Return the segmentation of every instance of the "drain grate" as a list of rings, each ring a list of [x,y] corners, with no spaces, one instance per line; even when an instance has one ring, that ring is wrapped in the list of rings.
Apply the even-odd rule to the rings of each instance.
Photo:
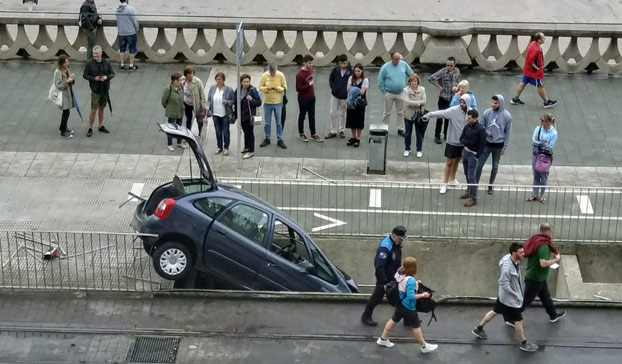
[[[174,363],[179,345],[180,339],[179,337],[166,337],[144,336],[138,336],[130,348],[128,356],[128,363]]]

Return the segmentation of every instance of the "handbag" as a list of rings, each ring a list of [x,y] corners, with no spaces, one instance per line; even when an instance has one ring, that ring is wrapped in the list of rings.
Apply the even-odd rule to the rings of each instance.
[[[424,108],[422,112],[422,110],[420,107],[413,115],[412,119],[410,120],[414,122],[418,121],[427,122],[430,120],[423,120],[422,117],[424,115],[430,112]]]
[[[534,168],[536,172],[541,173],[549,173],[549,172],[553,159],[552,153],[549,151],[538,147],[538,154],[536,160],[535,166]],[[538,133],[538,141],[540,137],[542,126]]]
[[[367,99],[360,96],[357,99],[356,103],[356,107],[366,107],[368,104]]]
[[[53,80],[53,81],[48,93],[48,100],[50,101],[54,104],[60,109],[62,109],[62,102],[63,104],[62,97],[62,90],[59,89],[55,84],[55,75],[54,73]]]
[[[208,116],[208,109],[206,108],[200,108],[196,116],[197,122],[201,123],[205,122]]]

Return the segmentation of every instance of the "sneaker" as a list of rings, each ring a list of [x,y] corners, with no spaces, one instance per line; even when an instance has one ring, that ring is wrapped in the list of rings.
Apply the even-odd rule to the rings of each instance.
[[[493,188],[492,186],[489,186],[487,192],[490,196],[491,195],[494,193]]]
[[[219,149],[216,150],[215,154],[217,155],[223,152],[223,150],[219,148]]]
[[[440,136],[436,136],[435,139],[435,143],[438,144],[442,144],[442,142]]]
[[[110,133],[108,129],[103,125],[99,127],[98,130],[99,132],[106,133]]]
[[[287,149],[287,147],[283,140],[278,140],[277,145],[279,147],[283,149]]]
[[[379,324],[370,317],[366,316],[361,316],[361,322],[366,325],[369,326],[376,326]]]
[[[449,186],[453,186],[458,187],[460,186],[460,183],[456,180],[451,180],[453,181],[449,181],[448,184]]]
[[[381,346],[388,347],[386,348],[391,348],[395,345],[393,343],[388,340],[390,339],[382,339],[380,336],[377,341],[376,343]]]
[[[514,328],[515,327],[514,323],[509,321],[505,321],[505,324],[510,327]]]
[[[70,139],[74,137],[72,133],[66,132],[61,132],[60,135],[65,138]]]
[[[247,153],[248,153],[248,148],[247,150],[246,148],[242,150],[241,153],[243,155]]]
[[[299,137],[300,140],[304,142],[308,142],[309,140],[305,134],[300,134]]]
[[[526,343],[520,345],[520,349],[527,352],[534,352],[538,350],[538,346],[535,344],[529,341],[524,342]]]
[[[445,194],[447,191],[447,184],[443,184],[440,189],[440,194]]]
[[[398,129],[398,135],[404,137],[405,135],[405,133],[403,129]]]
[[[264,139],[260,145],[260,147],[264,147],[270,144],[271,144],[271,143],[270,139],[266,139],[268,138]]]
[[[542,104],[544,104],[544,108],[550,108],[554,107],[557,103],[557,101],[555,100],[551,100],[549,99]]]
[[[421,352],[424,354],[429,353],[434,351],[439,347],[437,346],[439,345],[435,344],[426,343],[425,347],[423,347],[421,348]]]
[[[318,135],[316,134],[311,136],[311,140],[312,140],[316,142],[323,142],[323,139]]]
[[[254,153],[252,152],[248,152],[246,153],[241,157],[244,159],[248,159],[253,157],[254,155]]]
[[[419,150],[416,154],[417,159],[418,158],[422,158],[423,157],[423,153],[420,151]]]
[[[465,207],[472,207],[476,205],[477,205],[477,200],[473,199],[471,199],[471,200],[465,203],[464,204]]]
[[[168,145],[167,148],[168,150],[172,152],[176,150],[175,149],[172,145]]]
[[[340,138],[344,139],[346,137],[344,131],[340,131],[339,134]]]
[[[188,147],[188,145],[186,141],[184,140],[180,143],[182,144],[178,144],[178,147],[185,149],[189,148]]]
[[[403,154],[404,157],[409,157],[410,153],[410,152],[409,150],[405,150]]]
[[[64,132],[67,133],[74,134],[75,133],[74,130],[70,129],[68,129]]]
[[[86,135],[88,137],[92,137],[93,133],[93,130],[90,128],[89,128]]]
[[[129,71],[131,72],[136,70],[139,68],[135,65],[130,65],[128,68]]]
[[[123,70],[125,69],[125,65],[124,64],[120,64],[120,69]]]
[[[228,148],[227,150],[226,147],[223,151],[223,155],[226,156],[230,155],[229,154]]]
[[[350,138],[347,143],[348,146],[350,146],[354,145],[355,141],[356,143],[356,138]]]
[[[550,319],[549,321],[552,323],[554,323],[558,321],[562,318],[566,316],[567,312],[565,309],[562,313],[557,313],[555,317]]]
[[[471,331],[473,335],[474,335],[480,339],[485,340],[487,340],[487,336],[484,329],[482,328],[481,330],[476,327]]]
[[[326,135],[325,138],[325,139],[329,139],[334,138],[338,135],[335,133],[330,133]]]
[[[356,139],[354,142],[353,147],[359,147],[360,143],[360,140]]]
[[[518,97],[513,97],[510,101],[511,104],[514,105],[524,105],[525,103]]]

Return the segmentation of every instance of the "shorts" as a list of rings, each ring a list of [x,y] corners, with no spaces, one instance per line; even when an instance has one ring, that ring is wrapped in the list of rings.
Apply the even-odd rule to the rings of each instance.
[[[523,319],[521,312],[521,308],[516,308],[507,306],[500,302],[498,297],[492,310],[496,313],[503,315],[504,320],[509,322],[513,322],[522,321]]]
[[[129,53],[132,54],[136,54],[137,52],[137,34],[132,35],[124,36],[119,36],[119,52],[121,53],[125,53],[129,45]]]
[[[412,325],[415,329],[420,327],[420,321],[416,310],[410,310],[404,307],[401,302],[396,306],[396,307],[391,320],[397,323],[403,318]]]
[[[530,84],[534,86],[544,86],[543,79],[536,79],[531,77],[525,76],[527,75],[522,75],[521,83],[528,84]]]
[[[462,146],[455,146],[450,144],[446,144],[445,152],[444,154],[446,158],[454,159],[459,158],[461,158],[464,147]]]
[[[101,107],[105,107],[107,104],[107,94],[101,94],[91,93],[91,109],[96,109]]]

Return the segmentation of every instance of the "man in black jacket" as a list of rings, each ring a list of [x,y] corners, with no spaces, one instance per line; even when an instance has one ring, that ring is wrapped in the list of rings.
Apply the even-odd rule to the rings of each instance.
[[[478,112],[473,109],[467,111],[467,123],[462,132],[460,139],[460,143],[464,145],[462,156],[464,170],[468,185],[467,189],[461,197],[463,199],[471,199],[464,204],[465,207],[471,207],[477,205],[477,193],[478,189],[477,182],[477,169],[479,157],[483,151],[486,144],[486,130],[484,126],[478,122]]]
[[[375,268],[376,284],[374,291],[367,303],[364,311],[361,317],[361,321],[365,324],[371,326],[376,326],[377,322],[372,319],[373,311],[376,306],[381,303],[383,298],[386,293],[386,285],[391,281],[395,280],[395,274],[401,265],[402,249],[401,245],[407,238],[407,231],[405,227],[401,226],[396,226],[392,231],[392,233],[383,239],[378,248],[375,257],[374,264]]]
[[[344,128],[345,129],[347,102],[347,87],[348,81],[352,73],[352,68],[346,55],[344,53],[338,57],[339,64],[334,67],[331,72],[329,78],[329,83],[331,90],[331,105],[330,109],[331,121],[331,128],[330,133],[326,135],[326,139],[335,138],[338,132],[341,138],[345,138]]]
[[[115,74],[108,60],[102,59],[102,50],[100,46],[93,47],[93,59],[90,59],[85,65],[83,78],[89,81],[89,85],[92,92],[91,97],[91,109],[89,119],[89,128],[87,133],[87,137],[91,137],[93,133],[92,129],[94,122],[96,112],[98,112],[99,120],[99,125],[98,130],[103,133],[109,133],[108,129],[104,126],[104,111],[105,107],[109,102],[109,97],[110,79],[114,78]]]
[[[95,0],[85,0],[83,4],[80,9],[80,16],[79,14],[80,25],[84,31],[86,35],[87,39],[87,61],[93,58],[92,50],[96,43],[97,31],[97,27],[102,24],[102,19],[99,15],[95,4]]]

